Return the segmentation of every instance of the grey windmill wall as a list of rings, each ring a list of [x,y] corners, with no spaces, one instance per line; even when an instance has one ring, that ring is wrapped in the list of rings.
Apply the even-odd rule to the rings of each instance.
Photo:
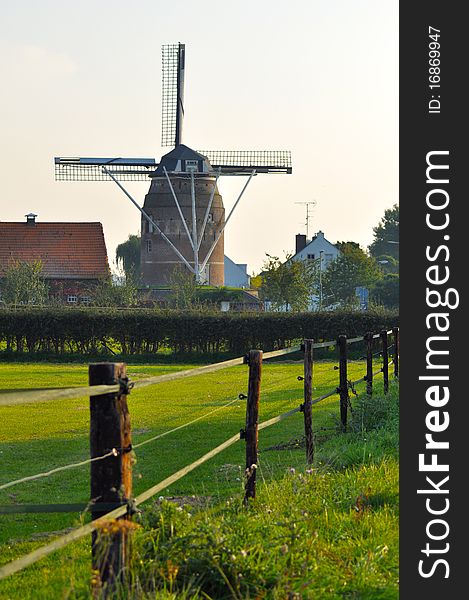
[[[153,179],[148,193],[145,198],[144,209],[192,266],[194,262],[193,252],[171,192],[167,179],[158,177]],[[141,271],[144,285],[155,286],[168,285],[172,273],[175,268],[186,268],[182,261],[159,233],[151,231],[151,227],[143,216],[142,225]],[[199,260],[202,262],[224,223],[225,215],[222,198],[217,189],[215,193],[211,210],[213,221],[208,223],[199,253]],[[190,232],[192,233],[192,217],[191,178],[186,176],[172,176],[171,181]],[[199,232],[203,221],[213,187],[215,178],[195,176],[196,212]],[[224,284],[224,236],[222,235],[209,261],[209,285],[220,286]],[[151,250],[147,245],[151,241]]]

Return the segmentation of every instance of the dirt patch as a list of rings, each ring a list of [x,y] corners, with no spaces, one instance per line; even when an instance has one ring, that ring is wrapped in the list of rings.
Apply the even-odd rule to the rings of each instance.
[[[305,449],[306,445],[305,437],[304,435],[284,442],[281,442],[275,445],[262,449],[263,452],[272,451]],[[336,432],[338,428],[329,428],[323,427],[313,434],[313,441],[315,444],[324,442],[326,440],[330,437],[330,433],[329,435],[328,432]]]
[[[287,450],[304,449],[305,447],[305,436],[300,436],[302,437],[292,439],[285,442],[281,442],[278,444],[263,449],[264,452],[269,451]]]
[[[77,527],[72,527],[61,530],[45,532],[39,532],[31,534],[27,541],[36,540],[47,539],[52,537],[56,537],[65,535],[75,530]]]
[[[132,434],[143,434],[148,433],[152,430],[149,428],[137,428],[139,429],[134,429],[132,430]]]
[[[193,508],[204,508],[208,506],[212,501],[213,496],[197,496],[193,495],[191,496],[165,496],[163,501],[171,502],[181,507],[185,506],[189,506]]]
[[[151,375],[151,373],[127,373],[127,375],[129,378],[136,379],[140,379],[148,377],[152,376]]]

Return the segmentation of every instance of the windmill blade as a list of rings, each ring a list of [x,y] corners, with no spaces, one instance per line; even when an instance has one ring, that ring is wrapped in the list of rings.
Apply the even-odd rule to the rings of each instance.
[[[221,175],[235,175],[250,174],[253,170],[257,173],[277,173],[292,174],[291,152],[289,151],[226,151],[221,150],[211,151],[199,150],[198,152],[207,158],[215,170],[221,169]]]
[[[181,143],[184,112],[184,83],[185,61],[185,44],[177,43],[179,44],[167,45],[162,46],[162,127],[161,146],[176,146]]]
[[[154,159],[150,158],[94,158],[72,157],[55,157],[55,179],[58,181],[109,181],[110,177],[106,173],[103,168],[104,166],[117,179],[121,181],[140,181],[147,180],[150,174],[153,173],[158,165]]]

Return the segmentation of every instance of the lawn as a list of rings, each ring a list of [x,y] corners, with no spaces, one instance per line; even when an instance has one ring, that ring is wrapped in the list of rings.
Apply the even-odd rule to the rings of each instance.
[[[53,401],[40,404],[1,408],[0,454],[3,466],[0,476],[1,483],[85,459],[88,454],[89,415],[87,398],[69,401]],[[134,444],[196,418],[237,398],[247,387],[247,367],[240,366],[214,373],[133,391],[129,399]],[[134,468],[134,493],[138,494],[206,452],[238,431],[244,425],[245,401],[237,401],[192,425],[137,450],[137,462]],[[83,585],[89,578],[89,541],[83,540],[0,584],[0,598],[63,598],[63,589]],[[223,502],[241,492],[244,446],[239,442],[188,475],[162,494],[167,497],[177,496],[210,498],[211,503]],[[0,522],[0,543],[2,564],[38,546],[54,534],[80,523],[80,515],[71,514],[2,515]],[[301,469],[305,467],[304,450],[295,446],[294,440],[303,434],[302,414],[300,413],[260,433],[260,481],[268,482],[283,476],[290,468]],[[62,503],[87,501],[89,497],[89,477],[88,466],[9,488],[0,492],[0,504],[19,503]],[[76,364],[12,364],[0,364],[0,389],[21,389],[87,385],[87,366]],[[297,406],[302,400],[302,383],[296,379],[302,372],[302,364],[289,361],[264,362],[260,416],[261,421]],[[313,408],[313,426],[319,441],[335,426],[338,416],[338,400],[336,395]],[[337,385],[338,375],[333,362],[316,362],[314,374],[314,397],[320,396]],[[132,379],[184,369],[192,365],[128,365],[128,373]],[[349,367],[349,378],[356,379],[365,373],[363,362],[352,362]],[[330,461],[334,453],[330,452],[322,458]],[[319,445],[318,462],[322,459]],[[34,584],[41,581],[40,589]]]

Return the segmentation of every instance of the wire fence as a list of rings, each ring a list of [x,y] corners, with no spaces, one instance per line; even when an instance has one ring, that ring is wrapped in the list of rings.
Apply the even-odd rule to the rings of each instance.
[[[394,377],[399,377],[399,330],[396,326],[393,330],[348,339],[344,335],[335,340],[313,343],[311,339],[298,346],[264,353],[255,349],[245,356],[205,366],[130,382],[121,363],[108,363],[103,373],[100,365],[90,365],[90,380],[98,376],[105,380],[91,386],[48,390],[31,390],[0,394],[0,407],[56,400],[65,400],[89,396],[91,409],[90,437],[93,457],[2,484],[0,490],[89,464],[91,468],[92,488],[99,490],[88,504],[0,506],[0,512],[57,512],[90,510],[93,520],[26,555],[0,567],[0,579],[15,573],[73,542],[100,529],[103,522],[124,517],[129,520],[140,505],[240,440],[246,441],[246,464],[245,503],[255,496],[256,473],[258,456],[258,432],[301,412],[304,416],[307,462],[312,463],[314,451],[313,444],[311,406],[335,395],[340,395],[340,414],[343,432],[347,430],[347,412],[351,408],[349,391],[356,395],[355,386],[366,381],[368,394],[372,394],[374,377],[382,373],[384,392],[388,392],[389,366],[394,365]],[[215,372],[243,364],[249,365],[248,396],[242,395],[192,420],[135,444],[131,444],[127,397],[131,390]],[[131,494],[131,469],[130,452],[189,426],[241,400],[246,399],[246,423],[243,429],[197,459],[135,497]],[[304,353],[304,377],[297,378],[304,381],[304,404],[259,423],[258,418],[262,361],[301,351]],[[339,385],[316,399],[312,397],[313,349],[334,346],[339,348]],[[366,361],[367,373],[352,382],[347,375],[347,345],[365,341],[367,348]],[[103,554],[94,537],[93,550],[93,566],[97,567],[110,591],[116,575],[108,566],[112,559],[106,551],[104,560],[97,558]],[[111,547],[122,559],[122,548],[126,546],[121,532]],[[382,355],[383,361],[379,370],[373,371],[373,358]],[[108,432],[110,413],[118,431]],[[382,346],[379,353],[373,352],[373,344],[379,338]],[[108,434],[119,443],[105,447]],[[392,360],[388,361],[388,351],[393,348]],[[393,335],[393,344],[388,344],[388,335]],[[98,437],[101,444],[100,448],[95,447]],[[101,465],[107,465],[104,472]]]

